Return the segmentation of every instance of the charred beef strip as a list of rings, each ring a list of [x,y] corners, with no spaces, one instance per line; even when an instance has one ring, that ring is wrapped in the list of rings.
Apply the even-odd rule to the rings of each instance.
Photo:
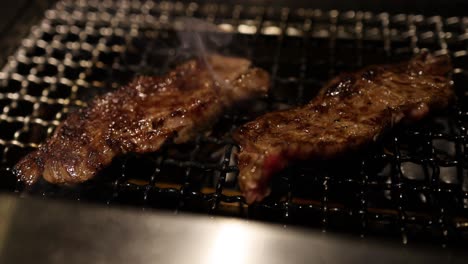
[[[193,138],[196,134],[209,128],[225,110],[241,101],[266,95],[269,84],[269,75],[261,69],[251,67],[251,62],[246,59],[216,55],[211,55],[202,59],[192,60],[182,64],[163,77],[139,77],[129,84],[95,99],[87,107],[70,114],[56,129],[53,135],[35,151],[23,158],[15,167],[16,176],[28,185],[35,183],[41,176],[50,183],[62,184],[83,182],[93,177],[104,167],[110,164],[114,157],[130,152],[143,153],[157,151],[167,140],[172,140],[176,143],[183,143]]]
[[[260,201],[270,193],[269,181],[274,174],[295,160],[319,160],[330,159],[357,149],[376,140],[383,132],[402,120],[418,120],[427,115],[430,109],[438,109],[446,107],[454,96],[451,82],[446,76],[452,69],[448,56],[434,56],[424,51],[407,62],[393,65],[383,65],[371,66],[353,73],[345,73],[333,79],[320,91],[318,96],[306,105],[293,109],[268,113],[240,127],[234,134],[234,139],[240,144],[239,163],[239,180],[240,186],[248,203]]]

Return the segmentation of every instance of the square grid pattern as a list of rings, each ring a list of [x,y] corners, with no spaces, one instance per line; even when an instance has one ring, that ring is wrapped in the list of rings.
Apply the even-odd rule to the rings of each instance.
[[[334,230],[363,235],[382,235],[408,241],[427,241],[448,245],[460,245],[466,242],[468,234],[468,175],[466,147],[468,104],[466,90],[468,83],[468,18],[361,12],[357,11],[340,12],[313,9],[182,2],[68,0],[57,3],[31,31],[0,72],[0,189],[7,192],[24,191],[11,173],[12,166],[28,152],[38,147],[69,112],[83,106],[94,96],[121,86],[137,74],[161,74],[186,57],[181,51],[180,30],[176,22],[178,17],[194,17],[215,25],[224,33],[203,29],[199,34],[210,37],[214,36],[229,40],[217,52],[246,57],[271,73],[272,87],[269,98],[256,102],[254,111],[237,110],[224,114],[210,135],[200,135],[193,142],[177,146],[169,144],[157,153],[120,157],[96,179],[75,187],[52,186],[42,182],[28,193],[54,198],[79,200],[112,205],[128,205],[145,209],[154,208],[233,216]],[[438,53],[449,53],[454,64],[453,79],[458,101],[453,107],[415,125],[400,127],[389,133],[382,142],[366,154],[338,161],[299,164],[283,171],[274,180],[272,197],[261,203],[247,207],[236,185],[237,169],[234,158],[237,148],[229,135],[236,127],[264,112],[306,103],[314,96],[326,80],[340,72],[354,70],[369,64],[394,62],[407,59],[424,47]]]

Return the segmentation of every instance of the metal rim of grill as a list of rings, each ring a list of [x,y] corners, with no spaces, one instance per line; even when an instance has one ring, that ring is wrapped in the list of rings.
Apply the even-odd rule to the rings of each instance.
[[[239,110],[225,115],[210,136],[201,135],[191,143],[180,146],[169,145],[157,153],[119,158],[95,180],[76,187],[57,187],[42,183],[28,193],[54,198],[82,200],[101,203],[237,216],[252,219],[319,227],[325,230],[340,230],[362,235],[381,235],[401,238],[403,242],[424,240],[448,245],[459,245],[468,239],[468,175],[466,145],[468,98],[465,94],[468,83],[468,18],[413,15],[295,8],[169,2],[105,1],[84,0],[80,1],[61,1],[45,13],[43,20],[35,26],[0,72],[0,146],[1,168],[0,189],[10,192],[22,191],[11,174],[11,167],[25,154],[38,146],[70,111],[83,106],[94,94],[116,88],[127,82],[136,74],[161,74],[171,67],[179,48],[174,19],[181,16],[199,18],[215,24],[233,38],[232,42],[221,49],[220,53],[247,57],[257,65],[269,71],[272,77],[272,90],[268,99],[258,102],[263,112],[305,103],[310,100],[326,80],[340,72],[357,69],[365,65],[402,61],[423,48],[451,55],[454,66],[453,79],[458,101],[452,108],[415,125],[398,128],[370,153],[364,157],[323,164],[293,166],[276,176],[273,196],[264,202],[248,207],[236,187],[237,168],[233,158],[236,147],[229,135],[235,127],[255,117]]]

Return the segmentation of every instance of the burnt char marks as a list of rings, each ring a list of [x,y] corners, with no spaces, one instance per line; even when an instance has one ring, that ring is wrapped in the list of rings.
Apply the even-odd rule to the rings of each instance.
[[[170,116],[173,117],[183,117],[185,115],[186,111],[186,109],[180,108],[177,109],[171,112]]]
[[[104,141],[109,148],[115,151],[120,151],[121,147],[120,146],[120,142],[114,138],[110,137],[107,138],[106,137]]]
[[[77,130],[76,127],[67,126],[63,126],[63,128],[58,131],[58,135],[59,134],[61,138],[65,139],[69,139],[78,138],[81,134],[82,132]]]
[[[65,124],[57,128],[57,133],[62,140],[71,140],[75,142],[79,145],[85,145],[90,143],[90,137],[86,128],[83,124],[80,113],[72,113]]]
[[[215,104],[219,103],[215,96],[215,98],[208,99],[210,98],[198,99],[197,98],[193,104],[195,113],[196,112],[198,112],[200,113],[204,111],[208,108],[210,104]]]
[[[301,107],[266,114],[242,126],[234,136],[241,148],[239,160],[248,160],[252,162],[239,164],[239,184],[246,197],[248,203],[262,200],[269,192],[268,187],[260,188],[281,166],[270,162],[273,155],[275,161],[284,164],[293,160],[316,159],[330,159],[355,150],[374,141],[385,131],[403,118],[413,120],[418,119],[427,114],[426,109],[447,107],[453,96],[450,80],[445,77],[446,69],[451,67],[447,59],[437,58],[427,54],[402,64],[373,66],[353,73],[344,74],[330,81],[311,102]],[[277,161],[277,153],[289,153]],[[408,68],[419,70],[417,75],[408,72]],[[263,124],[271,124],[264,128]],[[257,127],[262,127],[260,133]]]
[[[362,75],[362,79],[364,80],[371,81],[373,80],[376,74],[374,70],[373,69],[369,69],[365,71],[364,71]]]
[[[161,117],[160,118],[156,118],[152,120],[151,121],[151,126],[152,130],[158,130],[162,128],[164,124],[165,120],[165,118]]]
[[[372,66],[364,70],[363,70],[361,74],[353,74],[351,73],[347,74],[343,74],[338,80],[327,89],[325,94],[330,97],[335,97],[344,98],[351,97],[354,93],[362,91],[362,85],[359,81],[374,82],[378,82],[379,77],[384,71],[383,67],[376,66]]]
[[[373,67],[369,67],[368,69],[364,70],[361,76],[362,76],[362,80],[373,82],[378,76],[379,75],[384,72],[384,69],[381,67],[375,66]]]
[[[326,94],[327,96],[331,96],[332,97],[337,96],[341,98],[348,97],[352,95],[356,89],[355,90],[354,85],[356,81],[354,77],[354,76],[349,75],[345,75],[340,78],[338,82],[327,89]]]
[[[310,111],[315,112],[320,114],[324,114],[328,112],[330,108],[327,104],[327,103],[323,104],[310,105]]]
[[[266,95],[270,77],[263,71],[250,68],[250,61],[240,58],[211,55],[206,58],[214,68],[208,69],[205,62],[193,60],[186,62],[162,77],[138,77],[129,84],[114,91],[98,97],[88,104],[88,107],[71,114],[58,126],[53,136],[38,150],[23,158],[16,166],[17,176],[28,184],[33,184],[40,176],[52,183],[77,183],[85,181],[95,176],[98,170],[109,164],[115,156],[131,152],[144,153],[157,151],[166,141],[173,139],[175,143],[182,143],[191,139],[199,132],[213,124],[226,107],[232,107],[244,99]],[[239,82],[239,76],[249,73],[260,76],[253,82],[243,81],[232,90],[218,88],[214,76],[231,83]]]

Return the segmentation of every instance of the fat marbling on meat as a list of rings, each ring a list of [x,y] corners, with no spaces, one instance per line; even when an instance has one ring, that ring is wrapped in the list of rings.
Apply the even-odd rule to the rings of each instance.
[[[402,120],[417,120],[427,115],[430,109],[445,108],[453,97],[451,81],[446,76],[451,70],[449,56],[434,56],[425,51],[408,61],[400,64],[371,66],[353,73],[344,73],[333,79],[320,91],[318,96],[304,106],[282,111],[268,113],[242,126],[235,132],[234,137],[240,146],[239,161],[239,184],[248,203],[260,201],[270,193],[269,182],[273,174],[284,168],[292,160],[330,159],[357,149],[376,140],[384,131]]]
[[[36,150],[26,156],[15,166],[14,170],[18,178],[27,184],[33,184],[42,176],[48,182],[62,184],[83,182],[93,177],[104,167],[110,164],[113,158],[119,155],[131,152],[142,153],[157,151],[166,141],[172,140],[176,143],[186,142],[200,132],[210,128],[225,109],[236,105],[241,101],[266,95],[269,84],[269,75],[264,70],[252,67],[250,61],[242,58],[210,55],[202,59],[194,59],[180,65],[163,77],[138,77],[129,84],[95,99],[88,106],[70,114],[56,129],[51,137]]]

